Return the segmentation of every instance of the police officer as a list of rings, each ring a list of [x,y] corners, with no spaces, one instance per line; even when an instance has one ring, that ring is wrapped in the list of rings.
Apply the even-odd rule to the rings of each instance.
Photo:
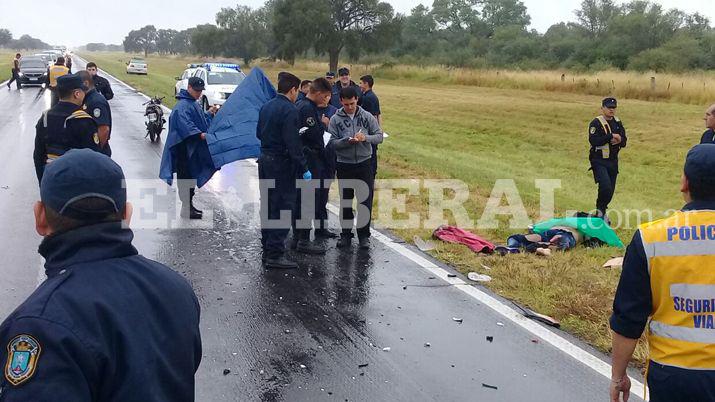
[[[715,103],[706,110],[704,121],[705,119],[706,130],[702,135],[700,143],[703,144],[710,144],[715,143]]]
[[[51,106],[55,106],[59,102],[60,98],[57,90],[56,89],[57,85],[57,81],[59,77],[69,74],[69,69],[64,65],[65,61],[63,56],[59,56],[57,59],[55,64],[48,68],[47,76],[48,80],[47,84],[51,92]]]
[[[68,69],[68,73],[71,74],[72,74],[72,58],[68,55],[69,54],[65,55],[65,65]]]
[[[176,96],[177,102],[169,117],[169,131],[161,160],[160,177],[170,184],[175,172],[177,176],[180,198],[182,203],[181,216],[190,219],[202,219],[203,212],[194,206],[193,200],[195,195],[196,180],[199,176],[203,167],[202,163],[211,159],[205,139],[212,117],[217,111],[216,106],[211,106],[208,111],[204,111],[198,103],[205,88],[205,81],[199,77],[191,77],[188,81],[187,89],[182,89]]]
[[[691,149],[686,158],[681,188],[686,204],[682,210],[665,219],[641,225],[627,249],[621,275],[614,302],[610,325],[613,332],[611,401],[626,400],[631,385],[626,370],[639,338],[648,324],[649,365],[647,379],[650,390],[650,401],[715,401],[715,272],[712,268],[715,255],[715,179],[712,173],[715,169],[715,144],[700,144]]]
[[[338,74],[340,79],[334,84],[331,97],[331,104],[339,110],[342,106],[340,98],[341,89],[345,88],[350,87],[354,88],[358,95],[358,101],[362,95],[360,88],[355,82],[351,80],[349,68],[345,67],[339,69]]]
[[[82,79],[84,84],[88,89],[85,99],[85,111],[91,115],[97,125],[98,134],[100,142],[101,152],[110,157],[112,154],[109,142],[111,135],[112,118],[111,114],[111,110],[108,102],[96,89],[93,78],[87,70],[82,70],[77,73]]]
[[[102,153],[83,149],[70,151],[47,167],[40,189],[41,201],[34,206],[36,231],[44,238],[38,250],[45,259],[46,280],[0,325],[0,361],[5,372],[0,378],[0,398],[4,402],[38,401],[194,401],[194,376],[202,357],[199,327],[200,306],[189,283],[170,268],[139,255],[132,244],[133,234],[128,227],[133,208],[128,204],[122,168]]]
[[[360,88],[363,94],[361,98],[360,106],[366,111],[373,115],[377,120],[381,127],[383,125],[379,99],[373,90],[374,84],[374,78],[370,75],[365,75],[360,78]],[[373,152],[371,161],[374,174],[377,175],[378,163],[378,150],[379,148],[377,144],[372,144]]]
[[[12,70],[11,69],[12,74],[11,79],[6,83],[9,90],[13,81],[16,82],[17,90],[21,89],[21,83],[19,79],[20,66],[21,54],[17,53],[12,61],[13,65]]]
[[[301,101],[305,99],[308,94],[309,90],[310,90],[311,82],[310,80],[303,80],[300,85],[300,88],[296,102],[296,104]]]
[[[330,84],[332,87],[335,83],[335,79],[336,75],[335,72],[330,71],[325,73],[325,78]]]
[[[97,126],[91,116],[81,109],[85,96],[85,87],[80,76],[75,74],[62,76],[57,79],[56,91],[60,99],[59,103],[42,114],[36,126],[35,146],[33,156],[38,181],[42,180],[43,173],[46,165],[55,160],[71,149],[86,148],[96,151],[100,151],[100,140],[98,135]]]
[[[115,96],[111,88],[111,85],[107,79],[103,77],[98,75],[98,69],[96,63],[92,62],[86,64],[86,69],[93,77],[96,89],[108,100],[110,100]]]
[[[324,136],[330,121],[320,110],[319,105],[326,104],[330,98],[332,89],[328,81],[323,78],[319,78],[311,82],[305,99],[297,103],[300,124],[302,132],[300,136],[305,156],[314,179],[320,180],[314,194],[302,194],[303,189],[297,196],[293,217],[294,240],[293,244],[298,251],[311,254],[323,254],[326,250],[310,243],[310,226],[302,227],[296,224],[300,218],[305,218],[301,213],[303,208],[313,214],[311,221],[314,221],[316,238],[323,237],[333,237],[327,229],[328,213],[326,208],[328,192],[332,178],[329,171],[330,164],[326,159]],[[303,205],[303,201],[308,201],[309,205]]]
[[[591,147],[589,157],[595,181],[598,185],[598,194],[596,204],[597,216],[602,217],[609,223],[606,213],[608,206],[612,199],[615,191],[617,178],[619,172],[618,163],[618,155],[621,149],[626,147],[627,142],[626,131],[622,122],[616,115],[617,102],[615,98],[609,97],[602,101],[601,114],[589,124],[589,140]]]
[[[261,214],[263,257],[266,268],[285,269],[294,269],[298,267],[297,263],[285,257],[285,241],[291,225],[290,221],[280,220],[282,211],[293,211],[296,198],[296,177],[300,175],[305,180],[313,179],[306,158],[302,151],[301,141],[299,135],[299,115],[294,103],[297,97],[301,80],[295,75],[283,72],[278,75],[278,95],[261,107],[257,128],[257,136],[261,143],[261,155],[258,161],[259,184],[261,193]]]

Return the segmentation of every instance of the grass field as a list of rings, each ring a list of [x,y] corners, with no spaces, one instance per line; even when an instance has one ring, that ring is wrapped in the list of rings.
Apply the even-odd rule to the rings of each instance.
[[[0,82],[3,82],[11,77],[12,60],[16,52],[10,50],[4,49],[0,49]]]
[[[556,191],[557,212],[593,209],[596,191],[588,166],[587,123],[598,113],[601,97],[576,92],[511,88],[508,78],[502,88],[459,85],[447,82],[430,82],[421,78],[387,74],[383,77],[377,69],[375,91],[380,97],[386,131],[392,135],[380,148],[380,178],[445,178],[462,180],[470,187],[471,194],[466,204],[471,220],[479,219],[496,179],[514,179],[531,219],[538,220],[539,195],[535,187],[535,179],[561,179],[561,188]],[[579,249],[545,259],[530,255],[500,257],[476,255],[464,247],[438,243],[432,254],[466,273],[472,271],[489,274],[494,280],[487,285],[495,292],[562,321],[563,328],[606,352],[611,345],[607,321],[620,271],[600,268],[609,257],[623,255],[623,251],[615,248]],[[653,210],[655,219],[661,217],[665,210],[682,207],[679,181],[685,154],[699,139],[702,130],[702,117],[707,102],[694,106],[692,98],[681,103],[674,99],[667,101],[621,100],[619,114],[628,129],[629,145],[622,153],[618,190],[611,206],[614,210]],[[111,53],[85,54],[106,70],[149,94],[173,95],[174,76],[178,75],[192,59],[149,57],[150,76],[128,76],[123,72],[127,55]],[[302,63],[291,69],[284,65],[266,64],[262,66],[273,78],[279,70],[287,69],[304,78],[319,76],[326,68],[322,64]],[[496,243],[503,243],[512,231],[503,225],[497,229],[475,231]],[[423,194],[408,198],[408,211],[426,216],[428,199]],[[434,227],[395,231],[410,242],[415,235],[428,239]],[[625,244],[629,242],[635,227],[617,229]],[[640,345],[636,358],[639,363],[645,360],[644,348]],[[363,66],[353,70],[357,76],[369,68]]]

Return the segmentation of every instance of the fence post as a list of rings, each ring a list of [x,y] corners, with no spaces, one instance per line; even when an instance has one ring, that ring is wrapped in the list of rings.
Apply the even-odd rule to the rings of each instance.
[[[651,90],[654,91],[656,90],[656,77],[650,77],[650,82]]]

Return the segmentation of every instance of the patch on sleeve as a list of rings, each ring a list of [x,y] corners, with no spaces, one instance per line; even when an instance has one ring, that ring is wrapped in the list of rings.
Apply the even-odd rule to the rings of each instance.
[[[308,117],[306,121],[306,122],[309,127],[313,127],[315,126],[317,122],[316,122],[315,118],[311,117]]]
[[[16,336],[7,346],[8,354],[7,361],[4,374],[7,381],[14,386],[20,385],[30,379],[34,374],[36,370],[40,355],[41,347],[38,341],[31,336],[26,334]]]
[[[101,112],[100,108],[95,108],[93,111],[93,115],[95,118],[99,118],[101,116]]]
[[[94,133],[93,136],[93,140],[96,145],[99,145],[100,143],[100,139],[98,135],[98,133]]]
[[[597,129],[596,128],[595,126],[591,126],[590,129],[590,133],[591,135],[595,134]]]

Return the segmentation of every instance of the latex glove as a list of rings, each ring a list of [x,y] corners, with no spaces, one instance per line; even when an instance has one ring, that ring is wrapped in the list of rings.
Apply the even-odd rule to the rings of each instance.
[[[308,172],[307,170],[303,175],[303,179],[306,181],[310,181],[312,178],[312,174],[309,169]]]

